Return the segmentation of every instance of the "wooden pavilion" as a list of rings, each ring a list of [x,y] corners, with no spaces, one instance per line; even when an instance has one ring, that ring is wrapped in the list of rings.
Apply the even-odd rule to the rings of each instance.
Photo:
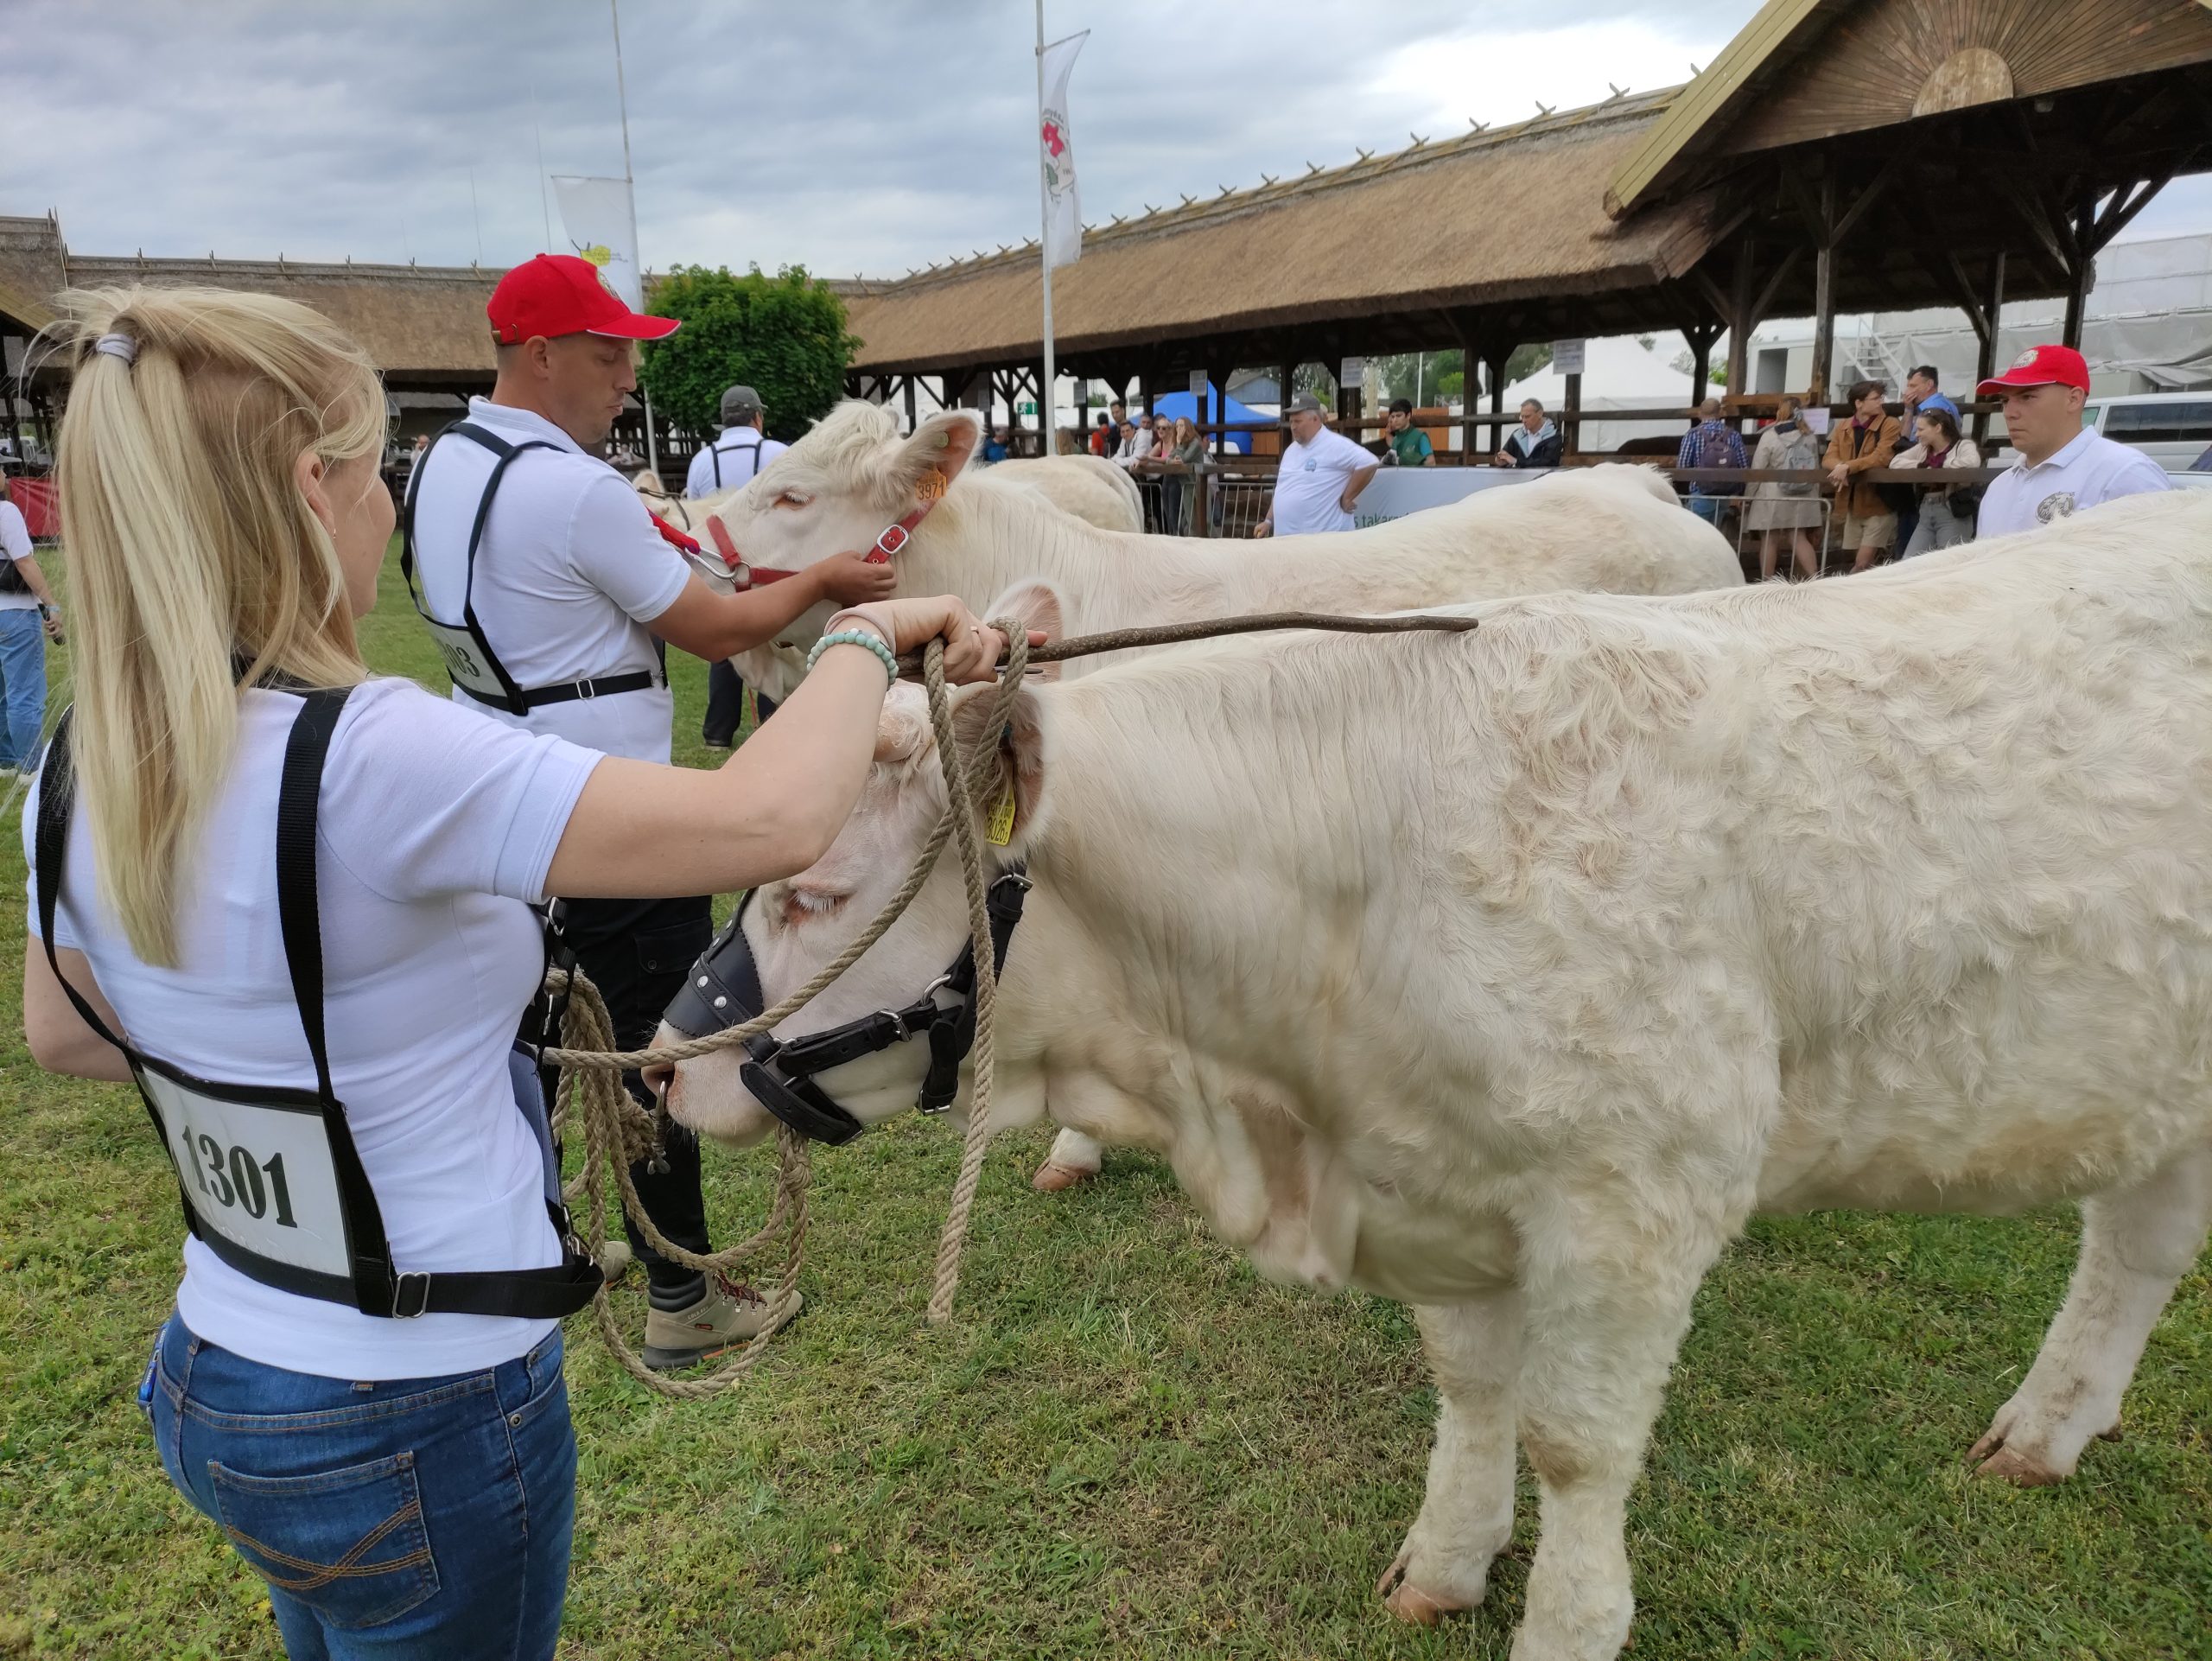
[[[1688,85],[1452,136],[1415,135],[1410,146],[1088,228],[1083,260],[1055,277],[1058,360],[1065,372],[1160,391],[1202,369],[1220,386],[1234,368],[1300,363],[1456,346],[1487,368],[1494,411],[1504,361],[1522,342],[1674,328],[1689,339],[1698,386],[1724,334],[1732,387],[1744,385],[1751,333],[1770,315],[1817,319],[1811,393],[1828,398],[1836,313],[1956,306],[1973,321],[1988,367],[1998,309],[2007,298],[2067,298],[2066,338],[2077,340],[2095,256],[2173,176],[2212,168],[2212,12],[2202,0],[1771,0]],[[944,404],[1036,389],[1041,356],[1039,262],[1034,244],[855,289],[848,304],[861,346],[849,382],[858,394],[908,399],[923,375]]]

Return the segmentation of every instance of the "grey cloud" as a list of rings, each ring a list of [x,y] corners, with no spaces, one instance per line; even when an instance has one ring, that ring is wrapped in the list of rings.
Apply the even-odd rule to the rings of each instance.
[[[607,10],[582,0],[402,0],[372,7],[207,0],[187,7],[149,0],[29,0],[13,10],[8,213],[59,207],[70,243],[84,251],[182,253],[467,262],[481,239],[488,264],[533,252],[543,239],[531,92],[550,171],[620,173],[621,156]],[[804,264],[823,274],[886,273],[1034,234],[1033,10],[1017,0],[949,5],[849,0],[809,7],[631,0],[621,13],[641,238],[647,263]],[[1680,64],[1618,63],[1608,73],[1640,88],[1678,80],[1750,17],[1757,0],[1698,0],[1657,10],[1627,0],[1564,0],[1542,7],[1429,0],[1351,5],[1323,0],[1126,0],[1047,8],[1052,34],[1093,30],[1077,73],[1074,116],[1088,218],[1179,200],[1406,140],[1407,116],[1374,73],[1391,51],[1499,31],[1630,22],[1681,41]],[[1519,105],[1467,113],[1506,121],[1529,112]]]

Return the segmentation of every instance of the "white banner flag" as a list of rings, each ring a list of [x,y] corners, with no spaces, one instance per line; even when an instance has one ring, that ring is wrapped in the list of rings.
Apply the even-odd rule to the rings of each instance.
[[[641,278],[634,243],[633,218],[629,183],[622,179],[552,175],[551,181],[558,200],[570,251],[598,267],[612,290],[634,311],[644,310]]]
[[[1040,154],[1046,197],[1043,236],[1047,268],[1077,262],[1081,253],[1081,213],[1068,113],[1068,81],[1074,64],[1090,31],[1085,30],[1045,48],[1043,58],[1043,102],[1040,112]]]

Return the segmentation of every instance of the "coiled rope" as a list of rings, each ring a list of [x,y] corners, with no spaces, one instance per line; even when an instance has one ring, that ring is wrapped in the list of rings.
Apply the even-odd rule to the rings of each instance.
[[[1370,633],[1472,630],[1473,618],[1426,615],[1354,617],[1289,612],[1103,633],[1031,647],[1019,620],[994,620],[1008,644],[1006,663],[973,754],[959,754],[943,667],[943,643],[932,641],[917,659],[946,785],[947,807],[893,897],[867,928],[798,990],[753,1018],[709,1035],[645,1050],[617,1051],[607,1008],[587,977],[556,970],[548,977],[548,990],[566,999],[562,1047],[547,1047],[542,1059],[561,1068],[555,1131],[582,1130],[582,1167],[563,1191],[571,1206],[582,1197],[586,1241],[605,1239],[608,1187],[649,1244],[669,1260],[706,1274],[729,1274],[782,1239],[783,1263],[767,1297],[770,1316],[761,1331],[710,1372],[672,1378],[650,1369],[623,1336],[604,1286],[593,1304],[597,1327],[620,1365],[655,1393],[680,1399],[708,1400],[731,1388],[759,1363],[798,1284],[807,1229],[810,1167],[805,1137],[779,1125],[779,1167],[768,1217],[754,1235],[715,1252],[694,1253],[664,1237],[638,1200],[630,1166],[658,1154],[664,1109],[647,1112],[622,1087],[625,1071],[675,1064],[727,1049],[782,1023],[836,980],[889,929],[925,886],[949,839],[958,848],[976,960],[970,1103],[960,1167],[939,1244],[928,1317],[934,1325],[949,1321],[988,1140],[995,1070],[995,1015],[997,986],[987,902],[990,878],[979,839],[971,783],[987,777],[1027,666],[1084,656],[1254,632],[1294,629]]]

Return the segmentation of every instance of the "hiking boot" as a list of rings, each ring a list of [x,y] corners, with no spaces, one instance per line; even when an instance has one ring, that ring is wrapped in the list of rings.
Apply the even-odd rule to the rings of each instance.
[[[715,1276],[698,1301],[677,1311],[649,1310],[643,1359],[651,1369],[665,1371],[686,1368],[753,1339],[766,1328],[781,1327],[796,1316],[803,1306],[803,1297],[794,1290],[787,1305],[772,1312],[766,1297],[751,1287]]]
[[[596,1258],[605,1286],[612,1288],[620,1283],[626,1275],[633,1258],[632,1249],[626,1240],[604,1241]]]

